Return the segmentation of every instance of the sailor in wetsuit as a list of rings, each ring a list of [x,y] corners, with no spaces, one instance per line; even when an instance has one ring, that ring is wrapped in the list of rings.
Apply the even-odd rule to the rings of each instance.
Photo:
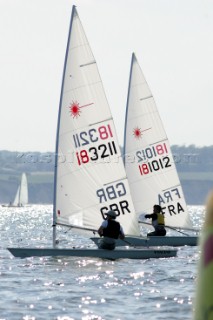
[[[124,239],[125,237],[123,229],[119,222],[115,221],[116,217],[116,213],[111,210],[106,213],[107,219],[103,221],[99,229],[98,230],[99,235],[104,238],[100,239],[100,240],[98,245],[99,249],[106,249],[111,250],[115,249],[116,241],[116,239],[121,238],[119,239]]]
[[[164,236],[166,235],[165,222],[164,215],[163,213],[160,205],[154,205],[153,209],[153,213],[151,214],[147,214],[146,213],[145,218],[151,218],[152,220],[152,224],[155,230],[155,231],[148,233],[147,236]]]

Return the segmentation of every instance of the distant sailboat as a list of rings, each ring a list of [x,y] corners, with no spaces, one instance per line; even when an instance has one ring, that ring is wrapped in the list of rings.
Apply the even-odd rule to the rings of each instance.
[[[134,52],[132,55],[126,113],[124,140],[124,154],[125,166],[135,209],[138,216],[144,213],[153,213],[153,204],[159,204],[165,213],[166,225],[172,229],[179,228],[192,229],[192,223],[190,218],[182,189],[166,133],[156,105],[152,94],[139,65]],[[149,241],[149,245],[181,245],[197,245],[198,236],[171,237],[167,236],[165,237],[150,237]]]
[[[21,178],[21,182],[19,186],[18,187],[14,200],[14,201],[7,205],[2,205],[5,207],[22,207],[28,204],[28,188],[27,177],[25,173],[23,173]]]
[[[18,188],[17,191],[15,198],[12,204],[13,207],[22,207],[28,204],[28,187],[27,178],[25,173],[22,174],[21,183]]]
[[[95,60],[84,31],[75,6],[73,6],[64,70],[58,120],[56,143],[56,158],[54,188],[53,231],[53,248],[7,248],[16,257],[41,256],[69,256],[92,257],[111,259],[127,258],[132,259],[143,259],[176,256],[177,250],[159,250],[127,248],[108,250],[94,248],[70,249],[63,249],[56,247],[56,227],[61,225],[78,231],[80,229],[88,232],[92,235],[99,227],[109,209],[114,210],[119,221],[127,234],[139,235],[139,227],[132,202],[125,170],[122,161],[118,161],[121,155],[114,124]]]

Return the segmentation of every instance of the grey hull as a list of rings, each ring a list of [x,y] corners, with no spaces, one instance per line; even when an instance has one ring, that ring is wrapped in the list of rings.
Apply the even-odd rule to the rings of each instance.
[[[119,246],[128,246],[126,245],[133,246],[143,247],[158,246],[170,246],[174,247],[185,246],[197,246],[199,237],[197,236],[154,236],[147,238],[137,237],[133,237],[129,236],[124,238],[126,239],[124,240],[116,240],[116,245]],[[97,246],[97,244],[100,239],[101,238],[96,237],[92,237],[91,239]]]
[[[46,256],[59,256],[82,257],[89,257],[107,259],[113,260],[120,259],[141,259],[160,258],[164,258],[175,257],[177,254],[177,250],[163,250],[141,249],[117,249],[113,250],[93,249],[66,249],[44,248],[7,248],[13,256],[23,258],[37,256],[41,257]]]

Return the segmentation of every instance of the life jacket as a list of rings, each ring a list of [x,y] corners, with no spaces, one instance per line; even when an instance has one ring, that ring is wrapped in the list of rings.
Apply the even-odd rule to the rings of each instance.
[[[106,228],[103,229],[103,236],[106,237],[117,239],[118,239],[120,232],[120,226],[119,222],[118,222],[114,220],[108,220],[108,224]]]
[[[161,213],[157,213],[157,223],[158,225],[162,225],[165,226],[165,220],[164,215],[160,212]]]

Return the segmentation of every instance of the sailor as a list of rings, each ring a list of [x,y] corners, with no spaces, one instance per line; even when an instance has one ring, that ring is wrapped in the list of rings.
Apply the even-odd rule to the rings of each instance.
[[[99,249],[106,249],[111,250],[115,249],[116,243],[116,239],[121,238],[119,239],[124,239],[125,237],[123,229],[119,222],[115,221],[116,217],[116,213],[111,210],[106,213],[107,219],[103,221],[99,229],[98,230],[99,235],[104,238],[100,239],[100,240],[98,245]]]
[[[160,205],[154,205],[153,209],[153,213],[151,214],[147,214],[146,213],[145,218],[151,218],[152,220],[152,224],[155,230],[155,231],[148,233],[147,236],[165,236],[166,234],[165,223],[164,214]]]

